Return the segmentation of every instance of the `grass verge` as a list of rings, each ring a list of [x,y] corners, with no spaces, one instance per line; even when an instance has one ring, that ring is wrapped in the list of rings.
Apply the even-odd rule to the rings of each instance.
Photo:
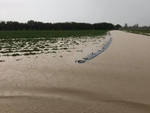
[[[125,30],[128,32],[138,34],[149,36],[150,36],[150,30]]]

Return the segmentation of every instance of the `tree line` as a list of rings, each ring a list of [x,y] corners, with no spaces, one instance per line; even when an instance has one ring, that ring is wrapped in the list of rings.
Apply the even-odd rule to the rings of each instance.
[[[127,23],[121,28],[124,30],[150,30],[150,26],[140,26],[137,24],[130,26],[129,27]]]
[[[121,25],[117,24],[118,25],[114,25],[111,23],[94,23],[96,24],[84,23],[69,22],[63,23],[45,23],[31,20],[25,23],[22,23],[14,21],[1,21],[0,24],[0,28],[1,32],[3,30],[107,30],[120,29],[121,27]]]

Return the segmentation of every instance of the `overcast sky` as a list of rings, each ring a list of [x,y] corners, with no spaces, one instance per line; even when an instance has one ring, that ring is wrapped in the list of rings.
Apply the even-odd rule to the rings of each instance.
[[[116,24],[118,23],[124,25],[124,23],[128,23],[130,25],[136,24],[143,25],[150,25],[150,0],[0,0],[0,21],[4,20],[6,21],[10,20],[15,21],[25,22],[32,19],[33,20],[47,22],[67,22],[65,21],[73,22],[71,21],[80,22],[87,22],[91,23],[104,22],[110,22]]]

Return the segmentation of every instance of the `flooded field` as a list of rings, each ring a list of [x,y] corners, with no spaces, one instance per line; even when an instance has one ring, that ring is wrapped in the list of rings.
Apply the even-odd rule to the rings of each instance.
[[[95,43],[94,41],[99,38],[103,38],[105,37],[101,37],[106,34],[107,31],[105,30],[81,30],[75,31],[76,30],[72,31],[0,31],[0,56],[25,56],[32,55],[52,53],[56,53],[60,50],[65,51],[71,51],[68,49],[72,49],[74,48],[78,45],[83,44],[88,41]]]
[[[109,38],[105,36],[101,36],[89,37],[85,36],[87,37],[73,38],[74,37],[63,38],[52,38],[50,39],[42,38],[26,39],[28,38],[14,39],[1,39],[0,42],[0,62],[4,62],[8,60],[13,57],[15,58],[12,58],[17,60],[15,61],[20,61],[20,59],[26,58],[26,56],[30,57],[31,56],[39,57],[37,56],[46,54],[51,56],[52,57],[64,57],[67,55],[73,56],[80,59],[92,53],[102,49],[109,39]]]
[[[75,63],[75,61],[103,48],[106,43],[110,38],[106,36],[103,38],[102,36],[96,37],[83,37],[79,39],[72,38],[60,39],[53,43],[48,41],[41,40],[31,45],[40,49],[38,45],[47,47],[51,51],[55,51],[55,53],[50,53],[48,54],[42,53],[34,55],[24,56],[26,55],[18,56],[1,56],[0,59],[4,62],[0,62],[0,113],[51,113],[101,113],[149,113],[150,109],[150,92],[149,88],[150,82],[150,73],[149,69],[150,63],[149,56],[150,58],[150,50],[149,52],[150,45],[150,41],[148,36],[138,35],[136,34],[118,31],[111,31],[112,42],[107,50],[102,54],[93,59],[82,64]],[[28,47],[29,42],[24,43],[24,47]],[[59,49],[65,47],[69,49]],[[57,49],[53,47],[57,45]],[[64,43],[64,46],[59,46]],[[50,46],[45,46],[47,44]],[[19,52],[20,54],[23,52]]]

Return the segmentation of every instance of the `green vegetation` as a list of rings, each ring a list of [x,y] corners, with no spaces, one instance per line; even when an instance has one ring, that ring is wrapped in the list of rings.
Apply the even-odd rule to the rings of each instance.
[[[1,21],[0,24],[0,30],[2,31],[6,30],[4,31],[11,30],[111,30],[118,29],[122,26],[118,25],[114,25],[111,23],[105,23],[107,22],[101,23],[94,23],[96,24],[84,23],[71,22],[59,23],[61,22],[57,23],[48,23],[50,22],[46,23],[32,20],[27,21],[29,22],[22,23],[14,21]]]
[[[0,31],[0,38],[2,39],[6,38],[4,39],[23,38],[59,38],[57,37],[61,38],[64,37],[62,38],[67,37],[75,37],[88,36],[92,36],[105,35],[107,31],[108,30],[65,30],[63,31]]]
[[[105,35],[107,32],[107,30],[72,30],[68,31],[0,31],[0,56],[15,56],[13,57],[19,56],[26,55],[24,56],[30,55],[34,55],[43,53],[47,54],[48,53],[54,53],[52,54],[58,53],[55,51],[62,50],[69,51],[68,49],[70,45],[77,45],[83,41],[83,42],[86,41],[86,37],[93,37]],[[83,39],[84,36],[85,40],[84,41],[79,39]]]
[[[128,24],[125,24],[125,26],[121,28],[122,30],[133,33],[145,35],[150,36],[150,26],[140,26],[137,24],[136,24],[132,26],[128,26]]]
[[[136,30],[125,30],[132,33],[133,33],[145,35],[150,36],[150,30],[138,29],[134,29]]]

